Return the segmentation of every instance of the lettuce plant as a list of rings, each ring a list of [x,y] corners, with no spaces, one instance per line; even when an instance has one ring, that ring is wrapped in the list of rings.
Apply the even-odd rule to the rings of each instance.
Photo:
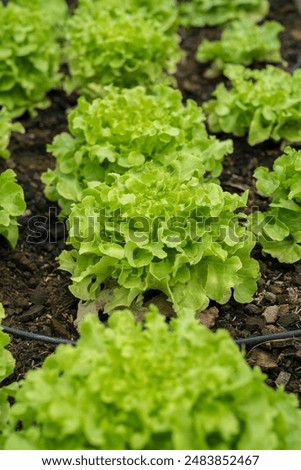
[[[126,13],[134,14],[138,11],[142,14],[144,18],[156,20],[162,25],[164,25],[164,29],[165,33],[169,32],[175,32],[178,24],[178,15],[177,0],[163,0],[159,2],[156,0],[112,0],[104,3],[103,0],[79,0],[79,6],[87,8],[91,8],[91,5],[96,4],[98,5],[99,9],[104,10],[105,9],[114,12],[115,15],[122,15]]]
[[[280,42],[277,36],[284,28],[280,23],[273,21],[268,21],[260,26],[256,25],[248,18],[234,22],[224,29],[220,40],[214,41],[205,40],[199,45],[196,57],[199,62],[206,62],[213,61],[210,71],[213,76],[223,70],[226,64],[233,64],[250,65],[253,61],[268,62],[281,62],[280,47]]]
[[[26,110],[33,114],[37,108],[45,107],[48,103],[46,96],[47,92],[58,85],[60,78],[58,71],[61,57],[60,49],[53,35],[52,28],[45,13],[18,5],[11,2],[5,7],[0,1],[0,106],[4,106],[14,117],[22,115]]]
[[[267,13],[269,8],[269,4],[267,0],[193,0],[189,1],[185,1],[180,4],[180,19],[182,24],[187,27],[192,26],[214,26],[227,23],[231,21],[247,17],[253,20],[254,22],[263,19]]]
[[[283,388],[271,389],[264,383],[265,377],[257,367],[251,369],[226,331],[220,330],[214,333],[197,323],[193,316],[173,319],[169,326],[152,306],[146,316],[145,327],[136,323],[130,311],[126,310],[116,312],[110,317],[108,328],[98,322],[95,316],[90,315],[81,323],[81,335],[76,347],[61,345],[45,361],[41,369],[29,372],[16,393],[15,402],[9,413],[9,424],[5,429],[5,439],[4,448],[9,450],[32,449],[106,450],[153,449],[171,450],[176,449],[268,449],[301,449],[301,413],[295,396],[286,394]],[[22,422],[21,431],[15,431],[15,425]]]
[[[293,263],[301,260],[301,152],[287,146],[284,154],[275,160],[272,171],[265,167],[260,167],[256,169],[254,175],[256,179],[256,187],[262,194],[271,198],[271,202],[268,211],[263,213],[259,212],[254,213],[251,220],[254,230],[258,237],[264,253],[269,254],[284,263]]]
[[[18,238],[18,228],[17,217],[24,213],[26,206],[24,199],[23,189],[16,183],[16,176],[13,170],[9,169],[0,174],[0,186],[1,190],[0,195],[0,234],[6,238],[12,247],[16,246]]]
[[[35,11],[39,12],[47,18],[47,22],[51,24],[53,29],[54,34],[59,38],[63,38],[64,32],[64,26],[66,22],[68,15],[68,8],[66,0],[52,0],[46,3],[45,0],[30,0],[30,2],[27,0],[8,0],[9,2],[25,7],[31,11]]]
[[[82,93],[94,96],[99,96],[103,86],[111,84],[120,87],[130,88],[137,85],[144,85],[149,86],[157,82],[166,80],[166,74],[171,74],[175,72],[177,63],[181,57],[178,34],[166,34],[167,26],[151,18],[146,18],[141,9],[131,12],[119,12],[112,9],[100,7],[99,3],[92,2],[87,9],[84,3],[78,7],[74,15],[68,22],[66,35],[67,39],[65,54],[71,76],[66,82],[66,88],[69,92],[77,88]]]
[[[108,312],[119,306],[128,306],[139,303],[148,290],[159,290],[167,295],[177,312],[190,308],[195,310],[206,308],[210,299],[223,303],[228,302],[233,290],[236,301],[244,303],[251,301],[259,275],[257,262],[249,256],[254,244],[251,233],[240,222],[244,215],[234,211],[246,205],[247,194],[241,197],[224,192],[219,185],[212,182],[200,183],[198,177],[182,183],[172,174],[159,165],[147,164],[142,172],[129,172],[123,175],[112,174],[113,183],[93,183],[83,193],[83,200],[73,206],[69,219],[69,243],[74,249],[62,253],[59,258],[61,268],[71,273],[72,284],[69,289],[77,297],[83,300],[97,300],[104,305],[104,310]]]
[[[228,140],[220,142],[214,137],[208,137],[203,121],[204,116],[200,108],[190,99],[184,107],[180,92],[162,84],[154,87],[153,92],[148,92],[142,87],[121,90],[107,86],[103,98],[94,99],[90,104],[85,98],[80,98],[77,107],[68,115],[69,133],[58,134],[48,149],[56,159],[56,168],[43,174],[42,179],[46,186],[46,196],[51,200],[58,201],[65,215],[70,211],[71,203],[80,201],[82,191],[90,181],[110,180],[110,172],[124,173],[132,168],[139,169],[149,160],[155,161],[175,172],[182,180],[189,179],[192,174],[201,178],[206,172],[213,177],[220,176],[224,155],[232,151],[232,142]]]
[[[14,369],[15,362],[12,356],[9,351],[5,348],[9,342],[9,336],[3,332],[0,325],[0,383],[9,376],[10,376]],[[0,387],[0,448],[2,448],[2,432],[4,428],[7,424],[7,417],[9,409],[8,399],[8,394],[6,388]],[[0,324],[4,316],[4,308],[0,302]]]
[[[8,147],[10,140],[11,132],[24,132],[24,129],[21,123],[16,122],[14,123],[12,122],[10,114],[6,111],[5,107],[0,110],[0,157],[4,159],[9,158],[10,154]]]
[[[271,65],[262,70],[252,70],[239,65],[228,65],[224,71],[224,75],[230,79],[232,87],[229,91],[224,84],[219,84],[213,93],[214,99],[210,100],[203,106],[208,115],[208,122],[210,130],[217,133],[221,131],[239,136],[248,135],[248,141],[250,145],[255,145],[270,138],[276,141],[283,139],[289,142],[301,140],[301,70],[297,70],[291,74]]]

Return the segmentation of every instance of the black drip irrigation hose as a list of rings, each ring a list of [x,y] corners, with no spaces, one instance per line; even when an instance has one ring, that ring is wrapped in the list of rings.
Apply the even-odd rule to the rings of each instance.
[[[234,340],[236,344],[241,345],[254,345],[266,342],[268,342],[280,340],[293,339],[299,337],[301,337],[301,329],[296,329],[298,330],[290,330],[285,332],[277,333],[273,333],[265,335],[236,339]]]
[[[67,344],[76,345],[76,341],[60,338],[52,337],[44,335],[34,333],[20,329],[9,327],[2,325],[2,330],[6,333],[24,338],[41,342],[50,343],[57,345],[60,344]]]
[[[234,339],[234,342],[238,345],[244,345],[248,346],[260,344],[266,342],[281,340],[293,339],[301,336],[301,329],[297,329],[279,333],[274,333],[260,336],[256,336],[245,338]],[[54,337],[47,336],[38,334],[15,328],[13,328],[2,325],[2,330],[6,333],[24,338],[41,342],[49,343],[57,345],[62,344],[69,344],[75,346],[77,341]]]

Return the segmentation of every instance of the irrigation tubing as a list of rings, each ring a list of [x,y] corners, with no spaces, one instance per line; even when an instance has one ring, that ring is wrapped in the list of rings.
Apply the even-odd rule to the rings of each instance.
[[[249,346],[258,344],[266,342],[270,342],[280,340],[284,340],[293,339],[301,336],[301,328],[296,330],[290,330],[285,332],[268,334],[266,335],[256,336],[245,338],[233,339],[237,345],[244,345]],[[76,345],[76,341],[60,338],[47,336],[26,331],[21,329],[13,328],[2,325],[2,330],[8,334],[18,336],[24,338],[41,342],[55,344],[55,345],[64,344]]]
[[[268,342],[280,340],[293,339],[299,337],[301,337],[301,329],[296,329],[298,330],[289,330],[285,332],[268,334],[266,335],[256,336],[245,338],[235,339],[236,344],[241,345],[254,345],[266,342]]]
[[[41,342],[50,343],[57,345],[60,344],[68,344],[75,345],[76,341],[60,338],[54,337],[38,334],[20,329],[9,327],[2,325],[2,330],[6,333],[24,338]]]

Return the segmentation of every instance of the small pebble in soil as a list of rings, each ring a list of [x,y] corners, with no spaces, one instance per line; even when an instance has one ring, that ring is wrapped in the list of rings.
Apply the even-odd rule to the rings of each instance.
[[[300,318],[298,314],[290,313],[286,314],[279,317],[278,322],[280,325],[286,328],[292,325],[295,325],[299,322]]]
[[[275,379],[275,384],[278,386],[286,386],[288,383],[291,377],[291,374],[287,372],[283,371],[281,371],[278,376],[276,380]]]
[[[249,314],[260,315],[262,311],[261,310],[259,307],[253,304],[250,304],[246,306],[245,309]]]
[[[215,326],[216,320],[219,315],[219,311],[217,307],[214,306],[202,311],[201,311],[196,314],[196,318],[204,325],[209,328],[213,328]]]
[[[275,305],[270,306],[266,307],[262,315],[265,319],[267,324],[275,323],[277,320],[279,316],[279,306]]]
[[[278,303],[277,302],[277,296],[272,292],[265,292],[264,294],[264,298],[272,304]]]
[[[277,360],[273,357],[271,353],[268,352],[261,348],[259,348],[251,350],[247,357],[247,361],[251,366],[258,365],[263,369],[271,369],[275,368],[279,365],[278,364]]]

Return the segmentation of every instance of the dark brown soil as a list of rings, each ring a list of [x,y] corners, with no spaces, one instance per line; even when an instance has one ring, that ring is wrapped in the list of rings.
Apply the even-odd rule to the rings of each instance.
[[[36,118],[24,117],[22,122],[26,129],[26,134],[13,136],[11,146],[12,158],[5,162],[0,160],[0,172],[9,167],[14,168],[24,189],[28,210],[20,220],[20,239],[16,250],[10,250],[4,240],[0,240],[0,299],[6,309],[5,325],[23,329],[37,333],[72,339],[77,337],[74,321],[77,309],[77,301],[68,290],[68,276],[59,270],[56,257],[64,247],[65,235],[64,225],[56,217],[57,207],[45,199],[40,174],[55,163],[46,150],[46,144],[51,142],[53,136],[66,129],[66,110],[75,105],[75,98],[66,97],[63,92],[54,92],[50,95],[51,105],[47,110],[39,112]],[[269,257],[263,257],[258,247],[253,253],[260,263],[262,275],[254,301],[250,304],[241,305],[231,301],[223,306],[212,304],[206,313],[198,316],[210,328],[227,328],[233,337],[240,338],[299,328],[301,319],[301,262],[291,265],[281,264]],[[266,207],[266,201],[256,192],[252,175],[257,165],[270,165],[281,154],[280,145],[270,142],[252,148],[242,139],[235,139],[235,153],[226,159],[221,181],[225,190],[242,193],[247,188],[250,192],[249,207]],[[283,384],[287,391],[297,393],[301,398],[301,340],[293,339],[263,344],[246,350],[246,358],[252,366],[259,365],[268,376],[267,382],[272,386]],[[207,67],[194,61],[194,54],[199,43],[204,38],[216,38],[221,33],[216,28],[194,28],[188,31],[181,31],[183,47],[188,54],[179,66],[177,75],[178,85],[185,99],[193,98],[200,104],[207,99],[221,78],[210,80],[203,75]],[[278,0],[272,2],[271,11],[268,18],[278,20],[287,28],[281,35],[283,56],[290,70],[301,57],[301,18],[297,14],[292,1]],[[54,346],[12,336],[10,349],[16,359],[16,369],[12,380],[19,380],[27,370],[39,367],[47,355],[54,350]],[[171,307],[161,295],[149,300],[158,303],[169,317]],[[33,237],[33,228],[40,230],[40,237]]]

